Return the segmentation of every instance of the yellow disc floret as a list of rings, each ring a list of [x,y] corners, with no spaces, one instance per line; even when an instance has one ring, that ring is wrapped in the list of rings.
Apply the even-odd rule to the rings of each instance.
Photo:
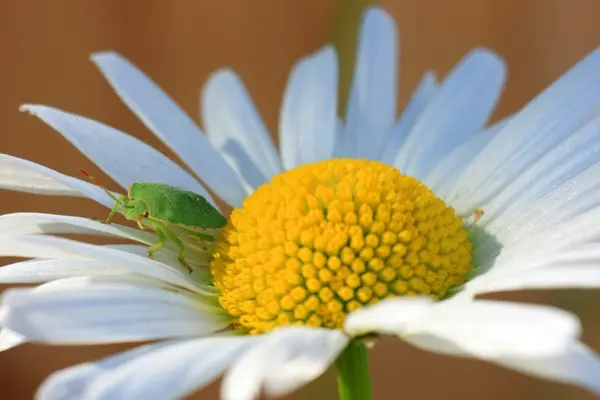
[[[236,326],[251,333],[262,333],[281,325],[305,325],[317,327],[340,328],[348,312],[392,296],[428,295],[440,298],[452,287],[464,282],[466,272],[471,269],[471,244],[461,218],[423,184],[382,163],[363,160],[334,159],[302,166],[274,177],[272,181],[262,186],[245,200],[242,208],[233,211],[229,223],[222,231],[211,268],[215,285],[220,292],[220,303],[232,317]]]

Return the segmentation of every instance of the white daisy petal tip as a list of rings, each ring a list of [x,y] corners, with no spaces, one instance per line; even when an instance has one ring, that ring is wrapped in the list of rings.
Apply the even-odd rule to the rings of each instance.
[[[103,50],[92,53],[89,58],[92,63],[98,68],[102,71],[108,68],[117,68],[121,66],[143,73],[141,70],[124,56],[117,52],[113,50]]]
[[[78,365],[73,372],[74,367],[58,371],[51,374],[47,377],[37,389],[35,398],[41,400],[75,399],[81,395],[85,384],[93,373],[90,369],[92,365],[88,365],[88,368]]]
[[[317,50],[313,53],[299,60],[292,69],[290,75],[293,75],[297,71],[308,66],[317,67],[334,76],[332,80],[337,81],[338,67],[338,52],[334,45],[328,44]]]
[[[492,49],[484,47],[478,47],[471,50],[465,57],[465,59],[470,59],[474,62],[479,64],[479,69],[483,71],[487,70],[489,75],[494,76],[498,86],[500,87],[499,92],[497,96],[499,97],[507,78],[508,70],[505,59]]]
[[[42,104],[24,103],[19,106],[19,111],[27,113],[30,115],[34,116],[51,125],[50,122],[58,118],[62,118],[70,116],[71,114],[67,112],[54,107]],[[87,120],[89,118],[81,117]]]
[[[497,65],[502,66],[504,71],[506,70],[504,58],[492,49],[486,47],[480,46],[482,47],[476,47],[470,50],[464,58],[466,59],[471,57],[475,57],[482,61],[487,61]]]
[[[337,50],[333,44],[327,44],[312,54],[310,58],[314,59],[318,59],[320,58],[324,59],[329,63],[333,63],[337,68],[337,62],[338,54]]]
[[[433,70],[427,70],[422,74],[420,85],[425,85],[423,86],[427,87],[429,90],[434,91],[428,88],[434,88],[437,86],[438,82],[438,78],[437,73]]]
[[[205,93],[207,93],[214,89],[216,85],[219,85],[221,80],[235,80],[240,79],[237,73],[233,69],[228,67],[223,67],[225,68],[220,68],[210,73],[204,85],[201,90],[204,98],[208,95]]]
[[[75,178],[70,177],[36,163],[5,154],[0,154],[0,188],[15,191],[45,195],[54,195],[80,197],[84,195],[95,200],[104,205],[111,207],[115,203],[100,188]]]
[[[503,87],[506,81],[507,75],[507,69],[505,59],[491,49],[483,47],[479,47],[470,51],[465,57],[465,59],[471,59],[472,62],[479,64],[479,69],[483,70],[487,69],[489,75],[497,77],[498,84]]]
[[[39,105],[24,103],[19,106],[19,111],[27,113],[31,115],[36,116],[36,110],[38,110],[44,106]]]
[[[498,364],[535,377],[547,379],[567,384],[573,384],[578,385],[600,396],[600,356],[594,351],[585,345],[579,342],[573,344],[565,349],[562,353],[548,357],[530,358],[520,358],[516,357],[500,360]]]
[[[26,338],[22,335],[16,332],[6,328],[2,328],[0,331],[0,352],[5,351],[18,346],[26,342]],[[0,309],[0,321],[2,318],[2,312]]]
[[[113,50],[102,50],[100,51],[94,52],[90,55],[90,59],[93,63],[97,64],[104,61],[108,61],[116,59],[119,59],[124,60],[124,57],[122,56],[117,52]]]
[[[396,22],[389,12],[383,8],[376,6],[369,6],[366,10],[363,15],[363,26],[374,24],[385,26],[392,29],[394,34],[396,34]]]

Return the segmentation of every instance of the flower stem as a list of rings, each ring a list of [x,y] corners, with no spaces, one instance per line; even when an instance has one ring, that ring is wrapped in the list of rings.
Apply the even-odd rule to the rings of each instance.
[[[339,397],[340,400],[371,400],[372,398],[370,377],[367,350],[363,342],[351,342],[341,354],[336,362]]]

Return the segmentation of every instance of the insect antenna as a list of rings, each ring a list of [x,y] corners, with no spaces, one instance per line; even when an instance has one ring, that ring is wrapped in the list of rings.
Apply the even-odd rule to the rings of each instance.
[[[120,204],[125,207],[126,203],[121,200],[122,199],[118,198],[112,193],[103,186],[98,179],[92,176],[84,170],[80,168],[80,173],[94,184],[99,187],[109,196],[114,200]]]

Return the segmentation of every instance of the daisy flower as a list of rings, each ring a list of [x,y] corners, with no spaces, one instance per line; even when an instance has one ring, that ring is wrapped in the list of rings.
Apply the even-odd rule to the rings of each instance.
[[[505,71],[501,58],[482,48],[467,54],[440,82],[433,73],[426,73],[400,118],[396,117],[396,74],[397,36],[394,22],[381,8],[367,10],[362,22],[353,83],[344,118],[337,116],[338,68],[335,50],[330,45],[300,61],[291,73],[281,106],[278,152],[240,79],[230,69],[215,72],[202,91],[203,131],[142,71],[114,52],[95,54],[92,59],[127,106],[197,175],[193,176],[146,143],[101,123],[39,104],[21,107],[59,132],[124,189],[135,182],[160,182],[198,193],[215,205],[211,192],[235,209],[211,242],[180,234],[191,273],[177,261],[179,249],[172,239],[149,260],[146,252],[159,240],[152,231],[65,215],[21,213],[0,216],[0,255],[31,258],[0,269],[1,283],[42,283],[34,288],[14,288],[3,293],[0,309],[0,346],[5,349],[22,343],[81,344],[144,341],[151,343],[99,361],[74,366],[50,375],[36,395],[41,399],[177,398],[193,392],[224,374],[223,399],[254,399],[262,392],[272,397],[291,392],[323,373],[332,363],[337,362],[342,399],[370,398],[364,338],[390,333],[422,349],[455,356],[473,357],[538,377],[580,386],[600,395],[600,364],[598,356],[580,341],[580,323],[575,315],[552,307],[477,299],[478,294],[519,289],[599,286],[600,148],[600,51],[594,51],[517,113],[488,127],[487,123],[503,86]],[[1,155],[0,186],[43,195],[84,196],[112,208],[115,201],[98,186],[9,155]],[[136,244],[91,245],[59,234],[86,234],[128,239]]]

